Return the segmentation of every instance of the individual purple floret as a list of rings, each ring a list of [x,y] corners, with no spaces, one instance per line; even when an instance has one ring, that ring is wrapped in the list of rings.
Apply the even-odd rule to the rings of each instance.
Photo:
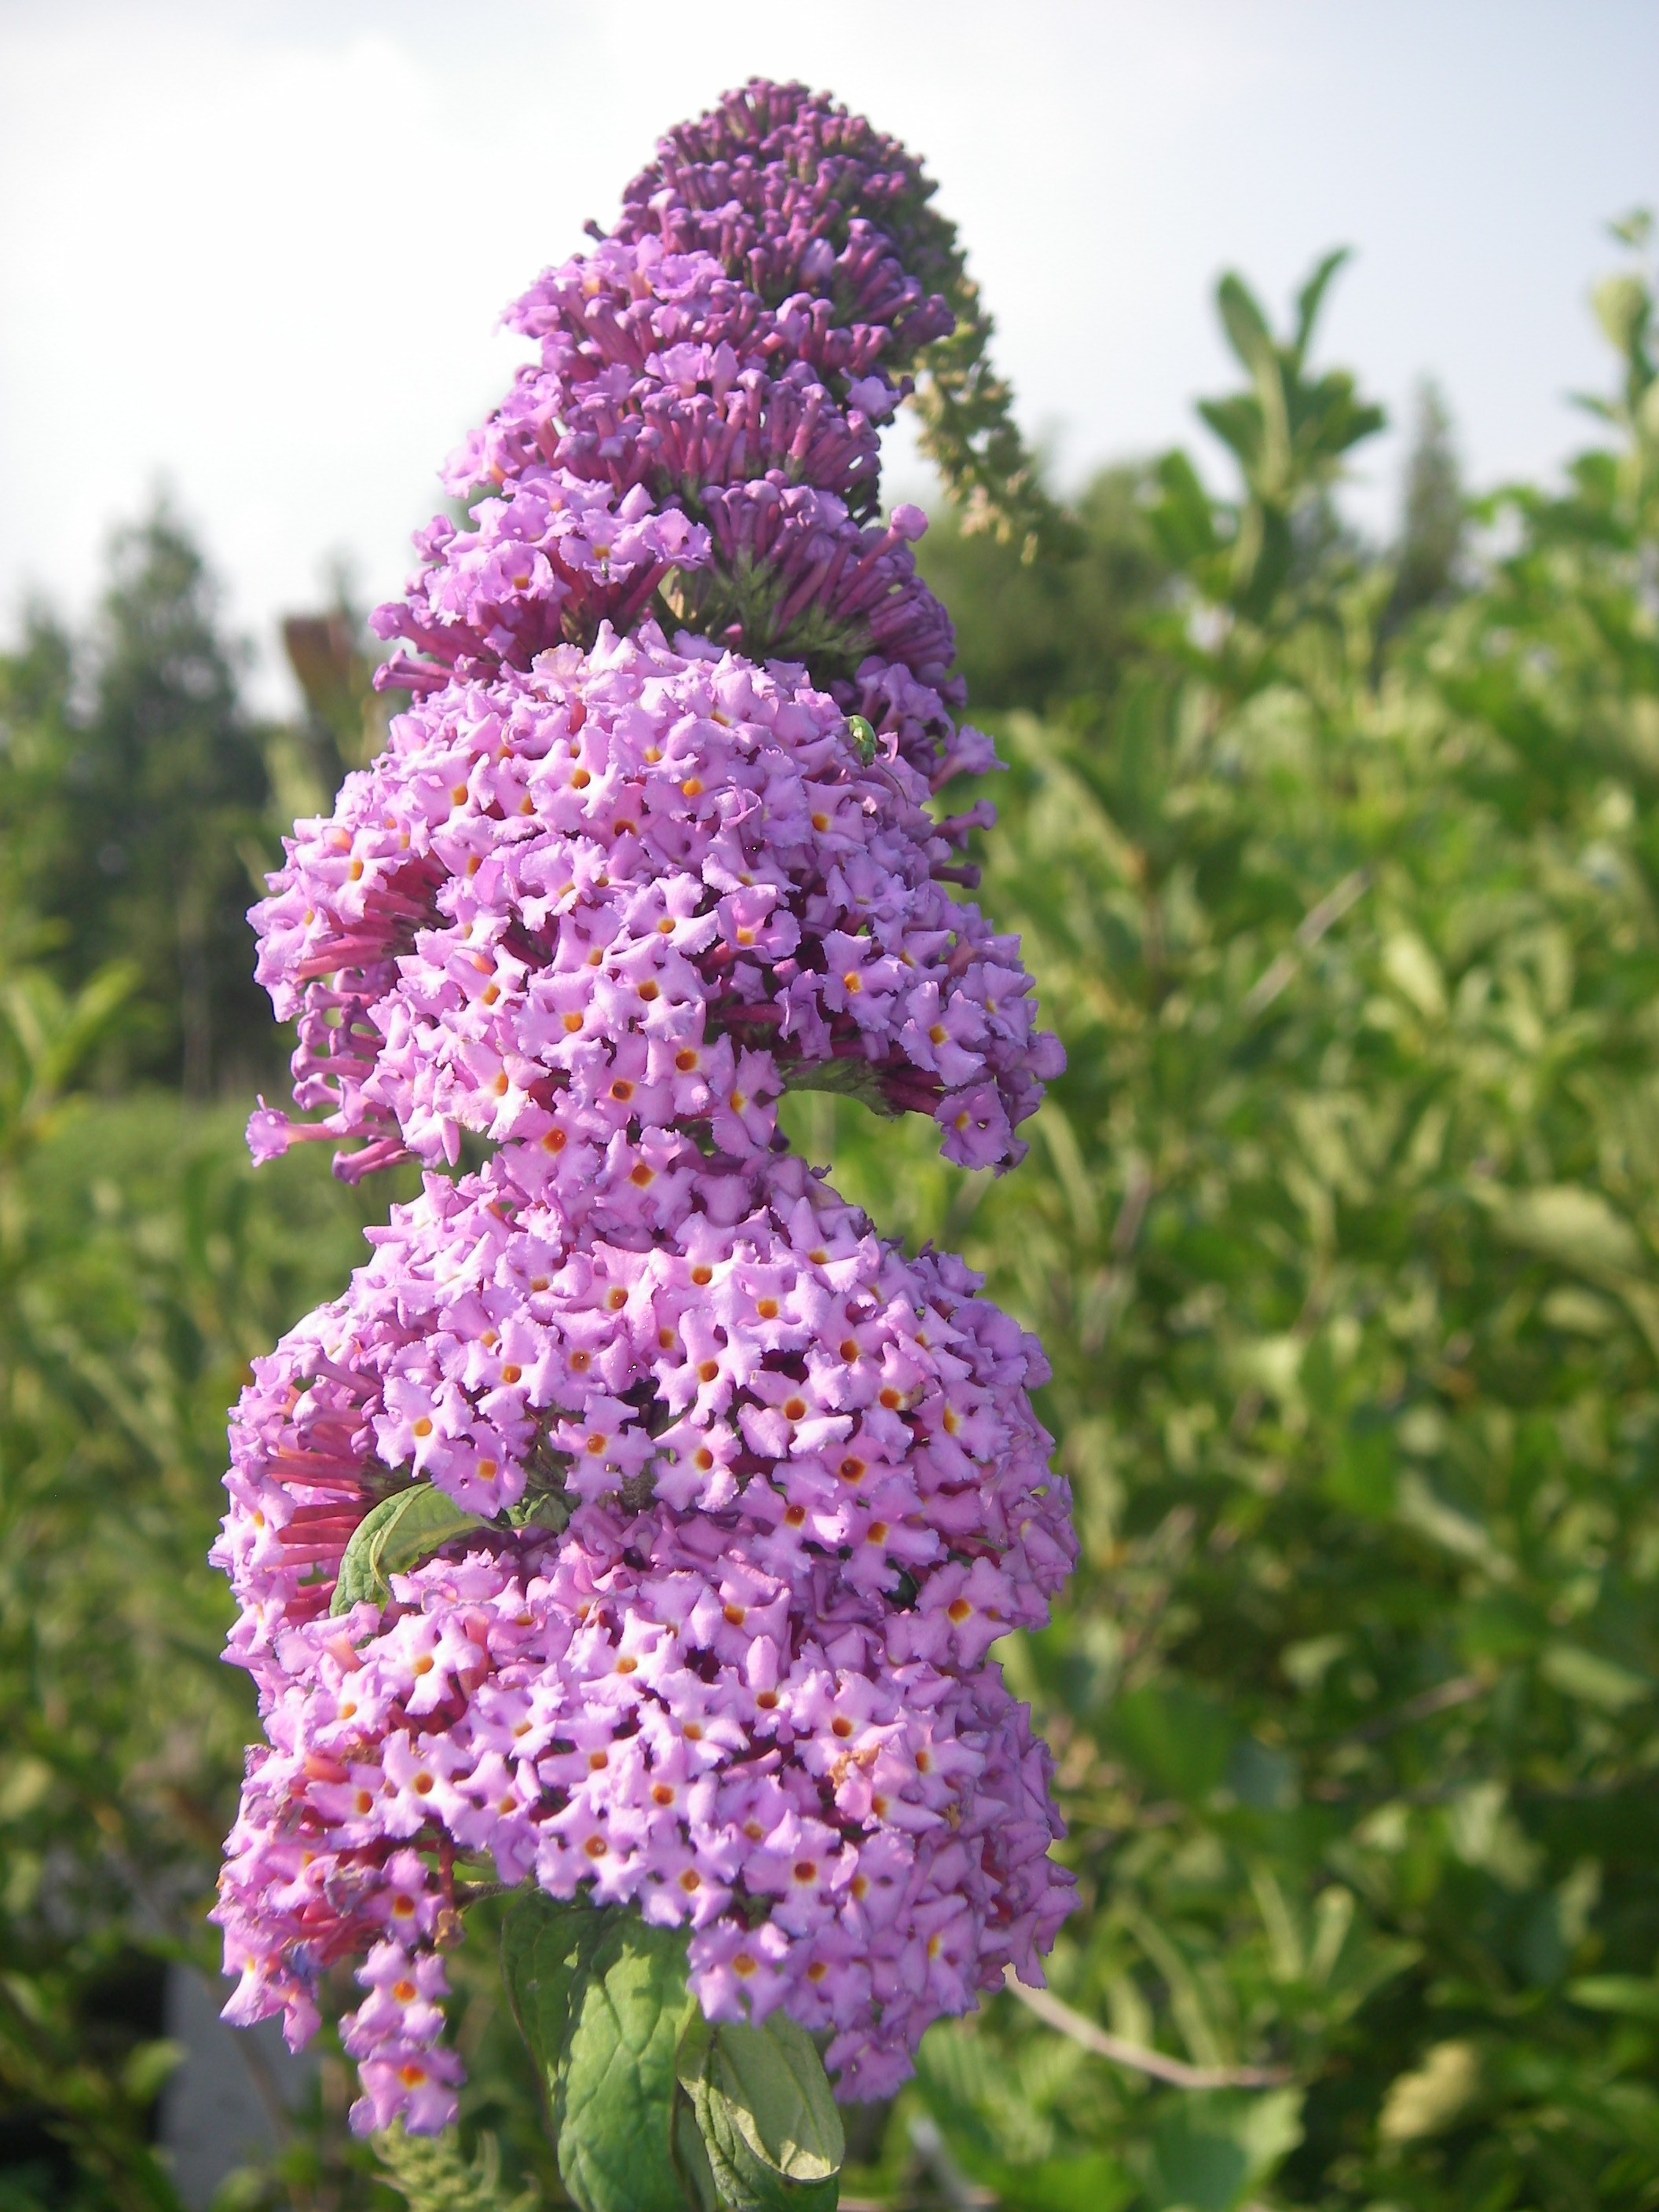
[[[988,805],[940,818],[931,800],[951,777],[994,765],[988,740],[962,726],[950,620],[915,574],[916,508],[879,519],[877,438],[922,349],[950,331],[921,173],[902,150],[801,88],[752,85],[664,143],[611,240],[540,279],[511,315],[540,353],[448,469],[471,522],[433,524],[409,595],[375,617],[405,647],[382,672],[418,696],[325,819],[301,823],[258,908],[259,976],[297,1030],[295,1118],[261,1104],[249,1130],[256,1157],[321,1138],[349,1178],[415,1158],[432,1170],[349,1285],[260,1360],[234,1415],[221,1564],[241,1608],[228,1653],[256,1682],[266,1741],[252,1752],[217,1905],[238,2022],[281,2013],[295,2043],[318,2025],[328,1969],[352,1965],[364,1996],[341,2028],[363,2081],[354,2125],[435,2131],[453,2118],[462,2067],[443,2040],[444,1954],[480,1879],[630,1911],[685,1933],[690,1984],[712,2021],[787,2015],[823,2038],[841,2095],[890,2094],[933,2020],[969,2009],[1012,1967],[1031,1980],[1072,1902],[1045,1753],[990,1655],[1000,1637],[1040,1626],[1075,1556],[1068,1497],[1029,1395],[1048,1376],[1040,1350],[949,1255],[908,1258],[789,1151],[777,1113],[786,1091],[819,1087],[936,1120],[953,1162],[1002,1169],[1064,1056],[1042,1031],[1019,951],[960,895],[978,879],[963,851]],[[369,1519],[416,1532],[382,1575],[362,1566]]]

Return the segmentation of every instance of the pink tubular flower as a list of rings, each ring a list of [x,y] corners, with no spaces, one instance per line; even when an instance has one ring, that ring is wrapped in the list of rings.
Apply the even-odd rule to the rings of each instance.
[[[443,2041],[444,1966],[468,1881],[482,1877],[630,1909],[686,1935],[690,1984],[711,2021],[788,2014],[823,2038],[842,2095],[890,2094],[933,2019],[968,2009],[1013,1966],[1031,1978],[1072,1902],[1043,1749],[989,1655],[1001,1635],[1040,1626],[1076,1554],[1067,1493],[1029,1396],[1048,1376],[1041,1352],[949,1255],[908,1259],[787,1148],[776,1108],[791,1086],[849,1091],[879,1110],[932,1115],[952,1161],[1003,1169],[1063,1055],[1041,1031],[1018,949],[957,893],[977,880],[962,851],[991,811],[930,811],[944,782],[994,765],[989,742],[951,719],[963,700],[949,620],[915,572],[919,510],[878,521],[877,432],[951,314],[906,264],[928,186],[904,150],[799,88],[755,85],[664,143],[610,240],[540,279],[508,318],[541,351],[445,479],[477,500],[470,527],[434,523],[410,592],[374,621],[413,649],[387,665],[417,696],[372,767],[347,777],[330,818],[300,823],[255,919],[260,978],[297,1036],[292,1118],[260,1103],[248,1133],[257,1158],[325,1139],[349,1178],[411,1157],[432,1170],[347,1286],[260,1359],[232,1418],[228,1509],[216,1553],[241,1608],[227,1656],[252,1673],[262,1711],[216,1906],[239,2023],[280,2013],[295,2044],[314,2031],[326,1970],[354,1961],[365,1997],[341,2026],[363,2081],[352,2124],[435,2131],[453,2118],[461,2066]],[[413,1565],[348,1606],[336,1597],[352,1540],[371,1511],[409,1498],[438,1533]],[[453,1178],[465,1139],[485,1164]]]

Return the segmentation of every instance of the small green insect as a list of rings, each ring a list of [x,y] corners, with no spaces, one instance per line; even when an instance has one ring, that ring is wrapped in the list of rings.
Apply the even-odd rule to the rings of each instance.
[[[878,747],[877,733],[870,722],[864,717],[856,714],[848,717],[848,728],[861,765],[867,767],[872,764],[877,756]]]

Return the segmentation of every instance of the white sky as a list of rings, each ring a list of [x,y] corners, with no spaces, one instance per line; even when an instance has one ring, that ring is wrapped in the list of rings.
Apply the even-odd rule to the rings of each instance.
[[[584,217],[607,222],[659,131],[757,70],[825,85],[926,155],[983,283],[1027,428],[1052,441],[1066,480],[1102,459],[1192,438],[1191,398],[1231,380],[1209,299],[1220,269],[1242,268],[1282,318],[1290,289],[1328,246],[1357,246],[1328,317],[1325,343],[1403,419],[1419,374],[1441,379],[1475,481],[1549,471],[1583,435],[1563,395],[1607,380],[1584,303],[1590,279],[1614,258],[1601,223],[1659,195],[1659,0],[892,0],[702,6],[622,0],[0,1],[0,635],[33,588],[78,617],[96,593],[107,532],[165,483],[228,583],[231,616],[262,651],[261,697],[286,696],[271,643],[279,613],[318,601],[327,559],[343,555],[371,598],[395,590],[408,564],[407,536],[436,506],[435,465],[503,388],[520,346],[493,328],[499,311],[544,265],[580,248]],[[1353,501],[1379,527],[1392,514],[1396,442],[1369,449]]]

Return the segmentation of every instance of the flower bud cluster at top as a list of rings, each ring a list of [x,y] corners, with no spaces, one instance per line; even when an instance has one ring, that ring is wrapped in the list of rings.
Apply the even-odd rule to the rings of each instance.
[[[1070,1905],[1042,1748],[986,1654],[999,1635],[1039,1624],[1074,1554],[1066,1496],[1027,1395],[1046,1375],[1040,1351],[948,1256],[907,1260],[787,1150],[775,1109],[792,1085],[852,1091],[881,1111],[931,1114],[953,1160],[1004,1167],[1061,1054],[1038,1030],[1018,949],[962,899],[963,841],[989,810],[939,819],[929,799],[953,774],[992,764],[988,742],[957,724],[950,622],[915,573],[915,509],[877,524],[877,430],[951,311],[905,264],[907,238],[927,265],[927,183],[904,151],[802,88],[752,85],[666,142],[595,252],[543,278],[514,313],[542,354],[450,469],[453,489],[491,486],[466,531],[434,522],[409,595],[375,620],[411,647],[383,671],[418,695],[328,820],[301,823],[257,921],[262,981],[299,1028],[294,1120],[261,1106],[250,1133],[258,1156],[324,1136],[350,1177],[410,1157],[453,1167],[470,1132],[486,1163],[394,1211],[368,1267],[261,1362],[232,1419],[231,1505],[216,1552],[243,1608],[230,1650],[258,1682],[267,1741],[253,1752],[218,1905],[239,2021],[283,2010],[295,2039],[315,2026],[320,1976],[355,1958],[369,1996],[344,2027],[365,2084],[356,2124],[439,2128],[453,2115],[459,2063],[441,2044],[442,1949],[477,1875],[620,1905],[688,1930],[691,1984],[711,2019],[789,2014],[826,2035],[842,2094],[890,2092],[929,2022],[1036,1962]],[[459,1508],[450,1541],[392,1580],[386,1602],[334,1603],[343,1557],[368,1513],[422,1485]]]

